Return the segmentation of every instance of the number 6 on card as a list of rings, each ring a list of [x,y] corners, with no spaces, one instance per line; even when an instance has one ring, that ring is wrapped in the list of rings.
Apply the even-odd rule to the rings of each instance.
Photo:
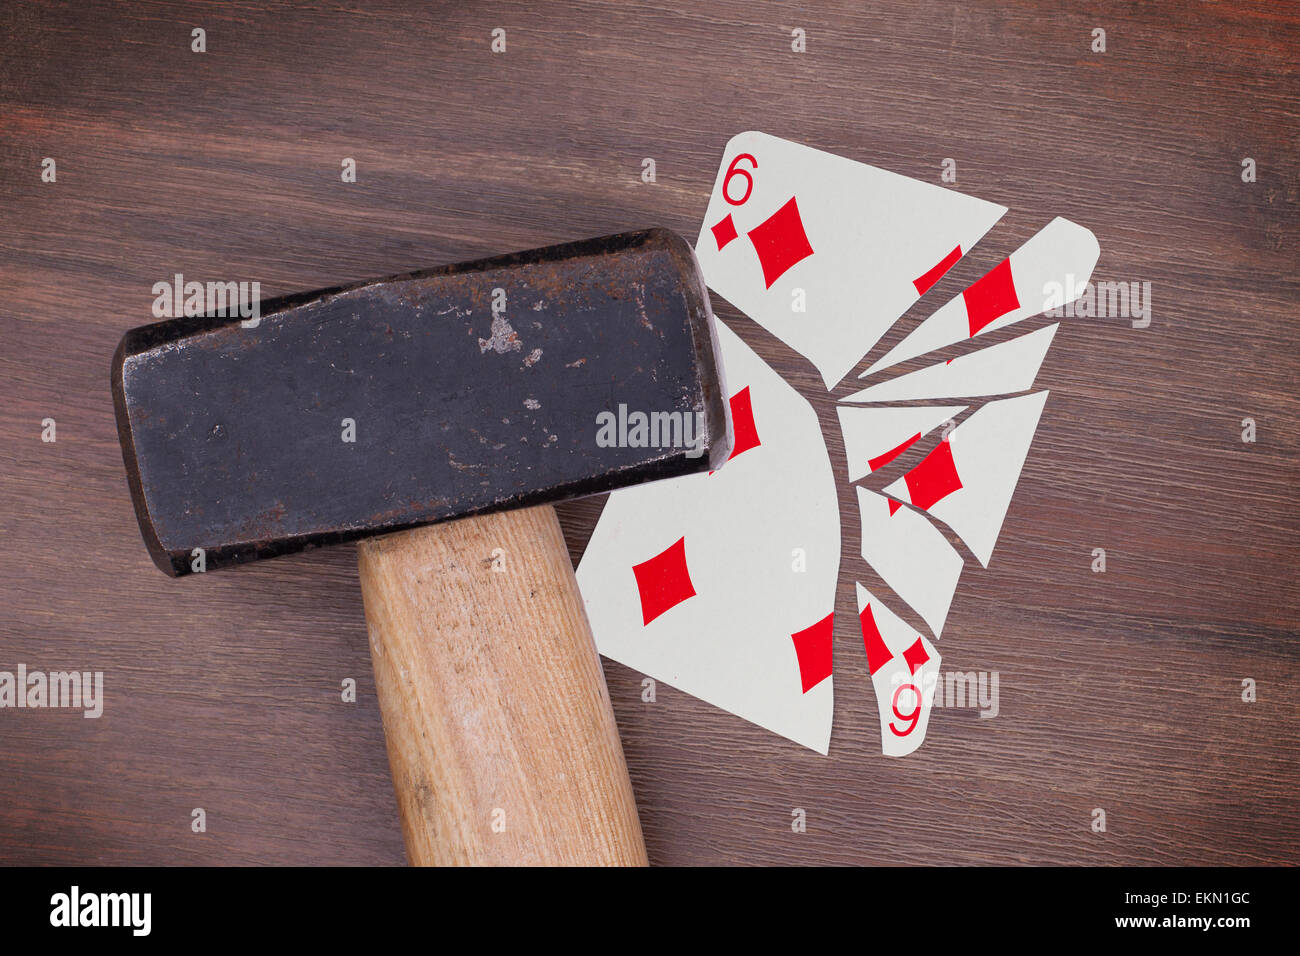
[[[744,132],[728,143],[695,249],[708,286],[815,364],[828,389],[837,384],[895,321],[1006,212],[1004,207],[758,132]]]

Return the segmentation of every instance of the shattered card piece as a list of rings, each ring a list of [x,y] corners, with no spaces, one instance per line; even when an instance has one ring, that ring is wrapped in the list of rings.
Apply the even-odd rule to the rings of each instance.
[[[934,406],[895,408],[867,408],[838,406],[837,411],[844,441],[850,481],[856,481],[886,465],[927,433],[963,412],[966,406]]]
[[[882,402],[1011,394],[1031,388],[1060,323],[1057,323],[1010,340],[873,385],[845,398],[844,402]]]
[[[964,541],[983,566],[987,567],[1049,392],[1041,391],[1032,394],[987,403],[954,429],[938,447],[900,479],[885,488],[886,493],[921,508],[949,526]]]
[[[904,756],[916,750],[924,740],[938,678],[941,657],[932,644],[886,607],[858,582],[856,591],[862,637],[878,705],[883,753],[890,756]]]
[[[696,246],[696,254],[708,286],[811,361],[829,389],[839,382],[907,309],[998,221],[1005,207],[752,130],[733,137],[727,145]]]
[[[840,550],[840,520],[830,460],[813,407],[719,321],[718,344],[730,397],[736,439],[730,461],[715,471],[621,489],[611,493],[576,573],[599,652],[606,656],[823,754],[828,751],[833,702],[831,671],[833,616]]]
[[[1067,304],[1083,293],[1101,251],[1094,235],[1087,229],[1059,216],[986,274],[923,321],[911,333],[859,377],[865,377],[903,361]]]
[[[863,557],[889,587],[921,617],[937,639],[941,634],[964,563],[963,559],[938,529],[922,514],[858,486],[857,490],[862,528],[861,549]]]

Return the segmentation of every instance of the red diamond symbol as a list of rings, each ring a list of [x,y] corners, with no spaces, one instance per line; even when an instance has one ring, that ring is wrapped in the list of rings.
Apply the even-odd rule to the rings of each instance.
[[[904,476],[912,503],[921,508],[927,510],[940,500],[963,487],[954,462],[950,443],[945,440]]]
[[[733,459],[743,452],[759,446],[761,442],[757,433],[753,414],[750,387],[746,386],[730,399],[734,438],[734,445],[728,460]]]
[[[860,613],[860,624],[868,661],[869,674],[873,675],[890,660],[894,657],[884,642],[874,618],[870,603]]]
[[[797,205],[797,200],[793,197],[764,222],[747,233],[753,244],[763,270],[766,287],[770,289],[773,284],[792,267],[814,253],[807,237]]]
[[[894,459],[921,438],[921,434],[917,433],[900,444],[896,447],[874,458],[869,460],[868,465],[870,471],[876,471]]]
[[[811,626],[792,635],[799,666],[803,693],[805,693],[832,675],[833,612]]]
[[[739,237],[730,212],[725,217],[711,228],[719,251],[733,240]]]
[[[686,562],[683,536],[658,555],[632,567],[636,579],[643,613],[643,624],[647,625],[667,611],[696,594]]]
[[[962,292],[968,314],[970,335],[974,335],[1001,316],[1020,306],[1008,257]]]
[[[961,247],[959,244],[937,264],[924,274],[912,281],[917,291],[918,296],[923,295],[943,277],[962,256]]]
[[[925,650],[919,635],[916,640],[903,654],[904,659],[909,664],[910,673],[914,675],[919,668],[930,659],[928,654]]]

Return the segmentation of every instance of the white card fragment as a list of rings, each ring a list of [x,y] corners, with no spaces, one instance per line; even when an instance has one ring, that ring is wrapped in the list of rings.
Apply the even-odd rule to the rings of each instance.
[[[941,658],[934,646],[922,635],[918,634],[858,582],[856,588],[862,637],[878,705],[883,753],[890,756],[904,756],[916,750],[924,740],[939,674]]]
[[[937,639],[941,634],[964,564],[963,559],[938,529],[922,514],[863,488],[857,487],[862,530],[861,548],[862,556],[892,590],[921,617]]]
[[[917,506],[947,524],[966,543],[983,566],[987,567],[1049,392],[1041,391],[1023,396],[989,402],[956,427],[939,446],[901,478],[884,488],[886,493]]]
[[[838,406],[837,411],[844,441],[850,481],[855,481],[883,467],[927,433],[964,411],[965,405],[892,408],[867,408]]]
[[[985,234],[1006,211],[1005,207],[752,130],[736,135],[727,144],[695,248],[707,286],[812,361],[829,389],[839,382],[908,308]]]
[[[869,387],[844,398],[844,402],[882,402],[1011,394],[1031,388],[1056,332],[1059,322],[1019,337],[927,367]]]
[[[1095,237],[1089,230],[1059,216],[985,275],[920,323],[911,333],[867,370],[861,378],[906,360],[1067,304],[1082,295],[1101,251]]]
[[[576,573],[600,653],[823,754],[828,750],[833,704],[831,661],[834,604],[840,552],[840,520],[830,460],[814,409],[721,322],[717,324],[720,352],[731,399],[735,443],[731,459],[715,472],[698,474],[617,490],[611,494]]]

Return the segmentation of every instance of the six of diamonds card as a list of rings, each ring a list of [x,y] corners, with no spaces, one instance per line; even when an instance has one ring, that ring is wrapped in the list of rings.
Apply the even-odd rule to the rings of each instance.
[[[880,580],[872,591],[851,572],[841,581],[841,513],[827,444],[813,406],[719,319],[718,332],[736,439],[731,459],[716,471],[613,492],[577,571],[600,653],[825,755],[831,745],[836,590],[854,588],[861,645],[878,705],[882,753],[902,757],[923,743],[940,674],[938,642],[965,568],[987,568],[1049,394],[1034,383],[1058,327],[1050,324],[981,347],[971,339],[1068,305],[1090,277],[1100,252],[1092,232],[1059,217],[922,321],[861,374],[864,387],[838,402],[837,416],[858,506],[862,560]],[[828,390],[836,389],[896,324],[1008,211],[1005,207],[762,133],[745,131],[727,143],[694,249],[708,288],[811,362]],[[883,487],[856,484],[905,465],[907,469]],[[926,356],[934,360],[910,372],[896,366]]]

